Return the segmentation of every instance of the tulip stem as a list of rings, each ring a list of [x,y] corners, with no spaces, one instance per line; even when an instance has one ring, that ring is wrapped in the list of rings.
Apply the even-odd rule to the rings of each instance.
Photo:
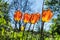
[[[19,21],[19,31],[21,31],[21,21]]]
[[[17,22],[15,20],[15,28],[17,28]]]
[[[17,31],[17,21],[15,21],[15,27],[14,31]]]
[[[44,22],[42,22],[41,31],[41,35],[40,40],[44,40],[44,33],[43,32]]]
[[[32,36],[34,35],[34,25],[33,25]],[[32,38],[32,37],[31,36],[31,38]]]
[[[34,24],[32,24],[33,26],[33,28],[31,32],[32,36],[31,35],[31,40],[32,40],[32,38],[34,30]],[[31,25],[30,26],[31,28]],[[30,31],[30,28],[29,29]]]
[[[31,25],[31,23],[29,27],[29,28],[27,32],[28,32],[27,34],[27,38],[30,30]],[[28,38],[25,39],[28,40]]]
[[[22,40],[23,40],[24,33],[25,29],[24,27],[22,38]],[[23,25],[25,27],[26,25],[27,23]]]
[[[22,40],[23,40],[24,32],[23,30]]]

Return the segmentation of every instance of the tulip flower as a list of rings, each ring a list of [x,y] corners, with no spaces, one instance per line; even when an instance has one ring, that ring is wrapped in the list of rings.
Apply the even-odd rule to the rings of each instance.
[[[40,18],[40,13],[36,13],[37,17],[37,22]]]
[[[34,25],[40,18],[40,14],[38,13],[33,13],[35,14],[31,14],[31,18],[30,21],[32,25],[30,26],[33,26],[33,30],[34,29]]]
[[[40,14],[38,13],[34,13],[36,14],[31,14],[31,18],[30,21],[32,25],[31,25],[32,27],[34,23],[35,24],[40,18]]]
[[[53,15],[50,9],[46,10],[43,10],[42,15],[42,20],[43,22],[47,22],[51,19]]]
[[[23,20],[25,24],[26,23],[30,22],[30,16],[31,18],[30,14],[26,13],[25,12]]]
[[[31,14],[31,19],[30,20],[32,24],[35,24],[40,18],[40,14],[36,13],[37,14]]]
[[[22,28],[21,29],[23,32],[23,36],[24,36],[24,30],[22,29],[25,29],[26,24],[30,22],[30,16],[31,18],[30,14],[26,13],[25,13],[23,17],[23,21],[24,23]],[[27,35],[28,35],[28,34],[27,33]],[[23,37],[22,37],[22,38],[23,38]]]
[[[29,31],[31,26],[32,28],[33,26],[32,30],[31,28],[32,34],[33,34],[34,26],[36,22],[40,19],[40,14],[38,13],[33,13],[35,14],[31,14],[31,20],[30,18],[31,25],[29,28]],[[32,38],[32,37],[31,36],[31,38]],[[33,36],[33,35],[32,35],[32,36]]]
[[[44,32],[43,34],[44,23],[49,21],[52,17],[53,15],[50,9],[46,10],[43,10],[42,13],[42,21],[41,32],[41,39],[39,40],[44,40]]]
[[[36,23],[37,19],[37,16],[35,14],[31,14],[31,20],[30,20],[32,24]]]
[[[16,12],[15,10],[14,17],[15,22],[16,21],[20,21],[22,17],[22,12],[18,10]]]

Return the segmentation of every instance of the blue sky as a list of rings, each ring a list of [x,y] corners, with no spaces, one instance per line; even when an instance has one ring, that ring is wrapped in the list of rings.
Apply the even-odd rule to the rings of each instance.
[[[39,12],[41,15],[42,11],[43,0],[31,0],[33,1],[29,0],[30,2],[34,2],[33,6],[31,3],[31,8],[33,12],[31,13],[35,12]],[[15,26],[13,22],[15,22],[13,20],[13,16],[15,9],[13,7],[12,11],[11,9],[9,13],[10,15],[11,20],[12,19],[11,23],[13,27]],[[45,30],[49,30],[49,25],[51,24],[51,20],[49,23],[45,23],[44,26],[44,28]],[[40,24],[42,23],[40,22],[37,24],[36,22],[35,27],[35,31],[38,24],[39,27],[40,26],[42,26]],[[9,4],[11,4],[12,0],[8,0],[10,1],[6,0],[4,1],[8,1]],[[30,23],[29,23],[25,26],[29,27]],[[27,12],[29,12],[28,9]],[[45,7],[46,7],[46,6],[45,5]]]

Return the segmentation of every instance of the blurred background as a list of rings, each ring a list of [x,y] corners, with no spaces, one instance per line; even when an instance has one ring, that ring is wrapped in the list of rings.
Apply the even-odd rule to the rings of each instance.
[[[42,14],[42,10],[46,10],[47,9],[50,8],[53,13],[53,16],[49,22],[46,22],[44,23],[44,28],[43,31],[44,31],[43,33],[44,33],[44,40],[60,40],[60,0],[32,0],[32,1],[31,0],[0,0],[0,40],[40,40],[41,32],[40,32],[41,30],[40,31],[42,23],[41,19],[33,25],[34,24],[28,23],[24,27],[26,27],[24,31],[18,30],[18,31],[16,31],[17,29],[15,29],[15,20],[14,20],[14,13],[15,13],[15,11],[19,10],[24,14],[27,12],[28,14],[36,13],[36,12],[39,12],[39,14]],[[24,25],[24,22],[22,20],[19,23],[16,24],[18,29],[19,29],[19,23],[22,25]],[[27,31],[29,28],[30,27],[30,30],[33,30],[33,32],[32,31],[27,32]],[[33,29],[33,26],[34,26],[34,29]],[[31,26],[31,27],[30,26]]]

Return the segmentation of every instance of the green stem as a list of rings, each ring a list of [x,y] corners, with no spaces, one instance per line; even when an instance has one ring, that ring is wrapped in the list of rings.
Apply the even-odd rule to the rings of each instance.
[[[43,32],[44,22],[42,22],[41,31],[41,35],[40,40],[44,40],[44,33]]]
[[[23,40],[23,39],[25,28],[24,29],[22,39]],[[27,23],[23,25],[25,27]]]
[[[27,32],[28,32],[27,34],[27,38],[30,30],[31,25],[31,23],[29,27],[29,28]],[[28,38],[25,39],[28,40]]]
[[[15,29],[17,29],[17,22],[15,20]]]
[[[53,40],[54,40],[54,30],[53,28],[52,35]]]
[[[13,32],[13,40],[14,40],[14,30]]]
[[[21,21],[19,21],[19,31],[21,31]]]

